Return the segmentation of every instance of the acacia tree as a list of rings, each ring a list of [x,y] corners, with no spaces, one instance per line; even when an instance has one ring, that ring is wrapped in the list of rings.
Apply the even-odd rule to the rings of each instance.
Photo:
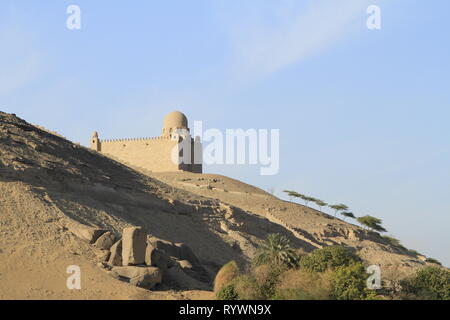
[[[343,216],[344,216],[344,221],[347,217],[348,218],[356,219],[355,215],[352,212],[344,211],[339,213]]]
[[[296,197],[296,195],[295,197],[296,192],[289,190],[284,190],[282,191],[288,195],[291,202],[292,202],[293,198]]]
[[[315,202],[317,206],[318,206],[321,211],[322,211],[322,209],[323,207],[328,205],[327,203],[319,199],[316,199]]]
[[[335,218],[337,214],[340,211],[347,211],[349,209],[347,205],[340,203],[342,204],[332,205],[329,206],[330,208],[335,210]]]
[[[306,196],[302,194],[295,192],[294,193],[294,197],[297,198],[304,200],[304,199]]]
[[[312,197],[307,196],[303,196],[302,198],[304,201],[306,206],[308,206],[309,202],[314,202],[318,199],[316,199]]]
[[[382,222],[382,220],[369,215],[368,215],[361,217],[357,218],[357,220],[361,225],[365,226],[369,229],[373,231],[383,232],[387,232],[387,230],[383,227],[381,226]]]

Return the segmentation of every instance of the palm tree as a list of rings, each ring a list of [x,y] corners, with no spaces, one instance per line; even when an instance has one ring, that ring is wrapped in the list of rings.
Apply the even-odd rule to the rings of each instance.
[[[330,205],[329,207],[335,210],[335,218],[336,216],[339,211],[346,211],[350,208],[344,204],[338,204],[336,205]]]
[[[315,201],[316,205],[320,208],[321,212],[323,207],[328,205],[327,203],[319,199],[316,199]]]
[[[381,226],[382,220],[369,215],[365,215],[367,216],[357,218],[357,220],[361,225],[365,226],[373,231],[383,232],[387,232],[387,230],[383,227]]]
[[[352,212],[344,211],[339,213],[343,216],[344,216],[344,221],[347,217],[349,218],[356,219],[355,215]]]
[[[256,265],[271,264],[278,266],[284,265],[290,267],[294,267],[298,265],[299,258],[297,253],[290,245],[290,241],[286,237],[279,234],[269,234],[267,239],[262,242],[257,251],[254,261]]]

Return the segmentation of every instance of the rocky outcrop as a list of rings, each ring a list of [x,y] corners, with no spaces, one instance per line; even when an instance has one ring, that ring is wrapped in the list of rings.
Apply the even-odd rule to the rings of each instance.
[[[113,245],[115,240],[115,236],[110,232],[108,231],[103,234],[95,241],[94,246],[99,249],[102,250],[109,250],[112,246]]]
[[[119,240],[111,247],[110,252],[111,252],[110,257],[108,261],[108,264],[111,266],[122,266],[122,240]]]
[[[166,272],[169,267],[173,266],[173,263],[171,259],[167,254],[160,250],[154,247],[152,244],[148,243],[147,246],[145,256],[145,264],[148,266],[152,266],[160,268],[163,272]]]
[[[91,242],[93,252],[96,257],[97,266],[114,278],[145,289],[152,289],[161,284],[168,288],[174,289],[179,288],[189,288],[208,289],[210,280],[208,272],[204,269],[194,252],[185,243],[175,243],[147,235],[146,231],[140,227],[128,227],[123,229],[122,238],[114,243],[116,238],[112,232],[78,224],[74,232],[82,239]]]
[[[121,267],[113,267],[110,272],[111,276],[112,276],[120,280],[128,282],[132,285],[147,289],[153,289],[154,287],[162,282],[162,273],[160,269],[155,267],[131,266],[125,266]]]
[[[122,263],[124,266],[131,265],[139,265],[145,263],[145,254],[147,243],[147,233],[140,227],[131,227],[123,229],[122,240]]]
[[[67,228],[71,233],[80,238],[92,244],[96,242],[98,238],[108,231],[80,224],[81,223],[72,222],[67,224]]]

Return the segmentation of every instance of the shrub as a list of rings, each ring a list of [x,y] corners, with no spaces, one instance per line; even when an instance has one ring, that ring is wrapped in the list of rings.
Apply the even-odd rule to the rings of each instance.
[[[347,266],[355,262],[360,261],[360,258],[353,253],[348,249],[344,247],[340,246],[332,246],[319,249],[314,251],[308,255],[301,258],[300,261],[300,268],[304,269],[311,272],[323,272],[329,269],[333,269],[340,266]]]
[[[261,300],[265,298],[261,293],[260,287],[253,275],[247,274],[238,277],[233,281],[234,289],[238,296],[240,300]]]
[[[235,288],[234,284],[229,284],[220,289],[216,294],[216,298],[219,300],[237,300],[240,298],[239,297],[235,289]]]
[[[331,279],[331,298],[338,300],[371,300],[376,298],[376,291],[367,289],[367,274],[365,268],[362,263],[358,262],[347,266],[338,267],[333,273]]]
[[[274,299],[281,300],[326,300],[330,298],[330,292],[331,288],[330,279],[330,272],[320,273],[313,273],[301,270],[287,270],[281,277],[274,296]]]
[[[235,261],[231,261],[223,266],[219,271],[216,276],[214,282],[214,291],[216,294],[223,288],[227,285],[235,278],[239,275],[239,268],[236,262]]]
[[[272,299],[276,292],[276,289],[279,282],[280,275],[282,275],[286,268],[275,267],[268,265],[261,265],[259,266],[253,265],[251,270],[247,273],[239,276],[232,281],[233,287],[240,300],[265,300]]]
[[[262,265],[260,266],[255,266],[251,272],[252,275],[256,282],[256,287],[257,293],[255,294],[261,298],[259,299],[270,299],[274,296],[276,292],[276,288],[279,282],[280,277],[286,269],[286,268],[269,265]]]
[[[257,251],[254,261],[255,265],[271,264],[277,266],[283,266],[294,267],[298,265],[299,258],[297,252],[290,245],[290,241],[286,237],[279,234],[270,234],[264,242],[262,242]]]
[[[432,258],[428,258],[427,257],[426,262],[436,264],[442,266],[442,265],[443,264],[436,259]]]
[[[418,270],[413,277],[401,281],[402,291],[403,293],[415,296],[416,298],[428,300],[450,300],[450,271],[440,267],[429,266]]]

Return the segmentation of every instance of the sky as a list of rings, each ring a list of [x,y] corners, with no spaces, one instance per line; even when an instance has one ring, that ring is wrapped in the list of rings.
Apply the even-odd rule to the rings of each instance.
[[[403,244],[450,266],[450,68],[450,2],[445,0],[424,1],[410,0],[252,0],[240,1],[218,0],[123,1],[51,0],[1,0],[0,5],[0,110],[16,114],[28,121],[58,132],[72,141],[88,145],[91,132],[98,131],[101,139],[159,136],[164,115],[173,110],[183,111],[191,122],[201,120],[205,129],[280,129],[280,168],[278,174],[263,177],[256,165],[205,165],[205,172],[227,175],[268,190],[285,199],[282,190],[289,189],[334,203],[346,203],[357,216],[369,214],[381,218],[388,234],[400,239]],[[68,5],[77,5],[81,10],[81,30],[69,30],[66,26]],[[381,8],[381,30],[369,30],[365,24],[370,15],[365,11],[372,4]]]

